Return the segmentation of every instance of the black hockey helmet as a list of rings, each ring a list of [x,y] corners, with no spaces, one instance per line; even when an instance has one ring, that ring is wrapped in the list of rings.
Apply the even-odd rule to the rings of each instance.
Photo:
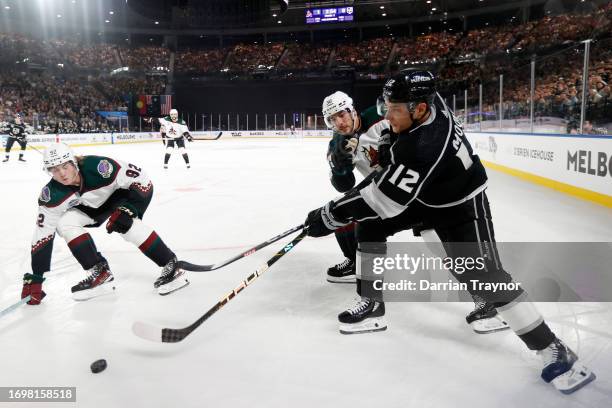
[[[380,116],[386,109],[385,102],[400,103],[407,103],[409,106],[409,110],[413,110],[418,103],[424,102],[428,104],[432,104],[436,91],[435,77],[431,72],[422,70],[405,70],[387,80],[383,88],[383,94],[378,98],[377,105]]]

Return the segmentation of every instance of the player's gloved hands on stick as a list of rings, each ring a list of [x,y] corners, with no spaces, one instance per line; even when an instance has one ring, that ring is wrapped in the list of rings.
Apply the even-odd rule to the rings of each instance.
[[[314,210],[309,213],[304,223],[304,228],[307,230],[308,236],[315,237],[321,237],[329,235],[337,229],[346,225],[350,222],[347,221],[339,220],[332,215],[332,211],[335,203],[331,201],[322,207]]]
[[[29,295],[31,297],[27,304],[32,305],[36,305],[40,304],[42,300],[46,295],[44,291],[42,291],[42,282],[46,279],[40,275],[36,275],[29,273],[25,273],[23,280],[23,286],[21,296],[21,300]]]
[[[186,132],[182,135],[190,142],[194,141],[193,140],[193,138],[190,133]]]
[[[122,206],[115,209],[115,210],[111,215],[106,225],[107,232],[109,233],[116,232],[124,234],[130,229],[133,223],[133,220],[137,215],[130,209],[126,207]]]

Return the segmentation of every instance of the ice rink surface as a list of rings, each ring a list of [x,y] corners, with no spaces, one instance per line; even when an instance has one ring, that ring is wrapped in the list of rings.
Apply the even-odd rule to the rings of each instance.
[[[117,294],[78,303],[70,299],[70,287],[85,277],[63,240],[56,236],[52,269],[43,286],[48,295],[40,306],[25,306],[0,319],[0,386],[76,386],[78,407],[386,407],[487,407],[612,407],[612,305],[604,303],[538,303],[551,328],[593,369],[599,379],[571,396],[564,396],[539,378],[540,360],[510,331],[478,336],[463,320],[474,305],[467,303],[393,303],[387,305],[388,331],[348,336],[338,333],[336,317],[354,298],[354,286],[326,283],[325,269],[343,259],[333,236],[319,239],[308,238],[180,344],[154,344],[133,336],[130,327],[135,319],[177,329],[190,324],[266,260],[290,238],[215,272],[190,274],[191,285],[167,297],[158,296],[151,285],[161,270],[132,246],[103,228],[91,231],[99,250],[108,258],[118,288]],[[106,155],[141,165],[153,179],[155,194],[144,219],[182,259],[207,264],[218,262],[302,222],[308,212],[338,195],[329,183],[325,140],[223,140],[194,142],[188,146],[193,168],[187,170],[179,154],[173,154],[168,171],[162,168],[163,148],[162,143],[75,148],[78,154]],[[612,211],[490,170],[489,194],[498,241],[612,241]],[[1,206],[0,239],[0,310],[19,300],[22,274],[29,271],[29,247],[37,213],[37,196],[49,177],[41,168],[41,158],[35,151],[27,151],[27,162],[0,163]],[[99,358],[106,358],[109,367],[101,374],[91,374],[89,365]],[[392,240],[413,239],[410,233],[401,233]],[[45,405],[21,403],[14,407]],[[51,406],[76,406],[72,403]]]

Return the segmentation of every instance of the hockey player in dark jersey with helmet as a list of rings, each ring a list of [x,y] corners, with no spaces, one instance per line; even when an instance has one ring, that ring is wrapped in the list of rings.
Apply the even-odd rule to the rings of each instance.
[[[39,304],[45,296],[42,286],[44,273],[50,270],[53,243],[56,233],[64,239],[73,255],[89,276],[71,288],[74,300],[84,300],[107,293],[111,293],[115,288],[114,278],[107,261],[98,251],[92,237],[84,228],[97,227],[106,221],[106,229],[108,233],[116,232],[125,240],[137,246],[139,250],[162,269],[161,276],[155,281],[154,286],[162,296],[188,285],[184,271],[179,266],[176,256],[165,244],[153,229],[141,221],[153,195],[153,186],[147,174],[137,165],[101,156],[75,156],[71,148],[64,144],[56,143],[49,146],[44,152],[44,167],[53,177],[43,188],[38,199],[38,215],[35,232],[32,240],[31,257],[32,273],[25,273],[21,298],[30,296],[29,305]]]
[[[470,145],[454,115],[437,92],[433,75],[427,71],[401,72],[386,82],[378,105],[398,137],[391,147],[391,164],[367,182],[308,214],[305,225],[310,236],[324,236],[353,221],[358,221],[357,277],[360,273],[360,258],[368,259],[385,254],[387,237],[411,225],[415,219],[423,219],[435,229],[443,244],[445,255],[451,258],[465,257],[485,259],[484,272],[473,269],[460,274],[450,271],[459,282],[471,281],[511,283],[513,278],[503,269],[496,247],[491,213],[486,194],[487,176],[478,156],[474,155]],[[560,392],[571,393],[593,380],[595,376],[561,340],[556,337],[522,289],[497,293],[487,290],[476,290],[469,284],[470,293],[494,304],[498,312],[529,349],[537,351],[542,360],[541,378],[553,384]],[[353,307],[347,309],[338,316],[341,332],[375,331],[382,326],[385,312],[382,294],[363,284],[361,297]],[[366,247],[365,242],[374,244]]]
[[[26,130],[25,125],[22,120],[20,115],[16,114],[14,118],[14,123],[9,123],[8,128],[8,136],[6,144],[5,153],[5,157],[2,162],[7,162],[10,157],[10,152],[14,143],[16,142],[20,145],[21,149],[18,160],[23,162],[27,161],[24,158],[24,153],[26,149],[27,142],[26,135]]]
[[[356,180],[353,172],[355,168],[366,178],[390,164],[390,144],[398,137],[390,131],[389,122],[377,112],[377,107],[373,106],[359,113],[354,108],[353,100],[344,92],[338,91],[324,98],[322,112],[327,126],[334,131],[332,139],[329,143],[327,157],[330,167],[330,177],[332,185],[340,192],[346,192],[355,186]],[[357,248],[357,240],[355,234],[355,223],[351,223],[334,231],[336,239],[346,259],[342,262],[329,268],[327,272],[327,281],[335,283],[344,283],[355,282],[355,260]],[[478,297],[474,297],[475,308],[465,319],[477,333],[488,333],[508,329],[507,324],[498,317],[494,307]],[[413,217],[414,223],[410,225],[404,225],[404,229],[413,229],[416,236],[422,236],[425,241],[440,242],[436,233],[425,225],[424,220]]]

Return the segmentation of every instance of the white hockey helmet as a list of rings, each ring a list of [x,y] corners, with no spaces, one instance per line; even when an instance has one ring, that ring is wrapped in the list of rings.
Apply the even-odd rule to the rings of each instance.
[[[178,120],[178,111],[175,109],[171,109],[169,114],[172,121],[174,121]]]
[[[77,161],[74,154],[73,150],[69,146],[64,143],[51,143],[45,150],[43,156],[43,170],[48,171],[49,168],[63,164],[71,161],[78,169]]]
[[[333,121],[330,119],[333,115],[341,111],[345,110],[349,112],[355,117],[355,112],[352,98],[345,93],[341,91],[336,91],[336,92],[326,97],[323,102],[322,111],[323,116],[326,124],[328,128],[333,129],[334,127]]]

